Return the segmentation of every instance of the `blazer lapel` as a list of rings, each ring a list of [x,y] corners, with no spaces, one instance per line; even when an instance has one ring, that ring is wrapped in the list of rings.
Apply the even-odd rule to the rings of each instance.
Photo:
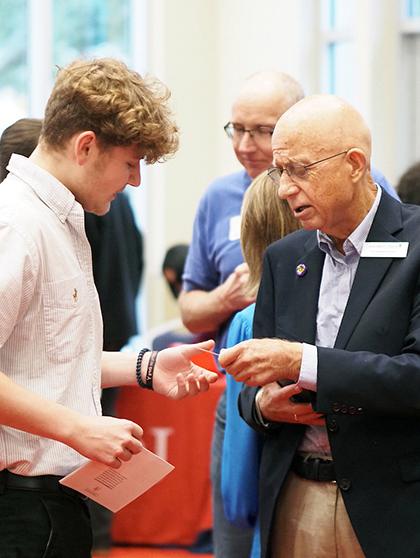
[[[318,247],[316,233],[307,240],[304,246],[304,253],[296,261],[294,285],[294,331],[296,334],[296,339],[309,343],[315,343],[316,326],[319,292],[325,255]],[[304,270],[303,274],[299,275],[299,270]]]
[[[374,296],[394,258],[368,258],[360,258],[354,281],[335,343],[335,348],[345,348],[364,311]],[[402,228],[402,221],[399,203],[393,200],[382,191],[382,198],[367,238],[367,242],[398,242],[394,235]]]

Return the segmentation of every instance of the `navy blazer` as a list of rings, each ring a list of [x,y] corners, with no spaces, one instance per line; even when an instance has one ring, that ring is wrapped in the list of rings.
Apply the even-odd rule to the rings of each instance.
[[[313,409],[324,414],[339,486],[349,515],[360,544],[368,558],[420,558],[420,207],[398,203],[384,192],[366,241],[394,242],[409,241],[407,258],[360,258],[353,284],[334,348],[318,348],[318,373],[317,392],[313,396]],[[318,248],[316,232],[300,230],[271,245],[265,254],[263,275],[257,300],[254,324],[254,337],[277,337],[314,344],[319,290],[325,254]],[[260,508],[262,557],[270,557],[269,538],[276,502],[305,429],[302,425],[279,423],[264,429],[265,437],[260,473]],[[240,397],[240,408],[245,421],[258,430],[262,430],[256,420],[254,403],[256,388],[244,388]],[[302,276],[297,275],[296,266],[304,262],[307,272]]]

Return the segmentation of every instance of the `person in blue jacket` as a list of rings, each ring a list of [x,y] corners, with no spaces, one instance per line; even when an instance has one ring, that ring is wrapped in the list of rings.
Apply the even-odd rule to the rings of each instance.
[[[258,509],[258,476],[261,442],[261,436],[253,430],[240,418],[237,407],[238,396],[243,384],[235,381],[232,376],[226,375],[226,427],[223,446],[221,479],[223,503],[226,518],[236,527],[253,528],[256,524]],[[254,297],[258,289],[262,268],[263,254],[268,245],[299,228],[299,223],[292,215],[287,204],[279,198],[270,178],[265,171],[253,181],[245,194],[241,214],[240,238],[243,255],[249,269],[249,277],[247,287],[250,296]],[[227,346],[229,347],[252,337],[252,326],[255,304],[251,304],[234,316],[227,334]],[[250,557],[255,558],[259,557],[259,534],[256,530]]]

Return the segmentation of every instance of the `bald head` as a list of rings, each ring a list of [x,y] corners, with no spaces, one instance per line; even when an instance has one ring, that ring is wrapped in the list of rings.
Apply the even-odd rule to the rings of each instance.
[[[371,137],[369,129],[359,112],[352,106],[341,98],[331,95],[313,95],[301,100],[284,113],[277,123],[273,136],[273,151],[285,142],[298,144],[302,151],[312,151],[312,155],[321,156],[326,155],[355,147],[363,151],[369,164],[371,153]]]
[[[376,189],[368,172],[371,147],[370,133],[361,115],[350,105],[340,98],[329,95],[319,95],[308,97],[298,102],[282,115],[275,128],[273,136],[273,159],[275,166],[282,170],[278,184],[280,197],[287,200],[295,216],[305,229],[319,229],[333,238],[338,249],[342,250],[344,240],[351,234],[364,218],[371,207],[376,194]]]
[[[296,80],[286,73],[273,71],[263,71],[253,74],[247,78],[240,90],[233,107],[237,106],[254,108],[263,106],[273,115],[276,120],[289,108],[294,104],[303,98],[304,94],[301,86]]]
[[[252,75],[244,83],[233,105],[232,110],[231,122],[235,125],[237,129],[252,131],[248,134],[238,134],[233,139],[233,148],[238,159],[250,176],[254,178],[267,169],[271,164],[272,159],[271,140],[271,133],[279,117],[291,106],[303,97],[303,90],[296,80],[287,74],[271,71],[264,71]],[[253,131],[262,127],[269,132],[253,134]]]

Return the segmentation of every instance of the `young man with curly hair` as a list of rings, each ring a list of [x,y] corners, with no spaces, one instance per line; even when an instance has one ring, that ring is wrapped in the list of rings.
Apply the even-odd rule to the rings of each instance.
[[[158,80],[144,79],[117,60],[103,59],[91,61],[76,61],[60,71],[46,108],[39,144],[29,158],[13,154],[8,167],[9,172],[0,189],[0,554],[3,558],[53,556],[64,558],[88,558],[91,547],[91,529],[85,502],[77,492],[62,488],[58,481],[89,458],[116,468],[142,450],[142,428],[131,421],[101,416],[100,388],[139,383],[171,398],[178,398],[205,390],[217,376],[191,364],[190,358],[197,350],[197,345],[183,346],[154,353],[142,349],[141,354],[102,352],[102,324],[98,298],[93,279],[90,248],[85,234],[83,209],[102,216],[107,212],[113,199],[128,185],[140,185],[140,159],[150,164],[163,159],[177,151],[178,131],[167,104],[169,92]],[[198,346],[211,350],[213,341]]]

